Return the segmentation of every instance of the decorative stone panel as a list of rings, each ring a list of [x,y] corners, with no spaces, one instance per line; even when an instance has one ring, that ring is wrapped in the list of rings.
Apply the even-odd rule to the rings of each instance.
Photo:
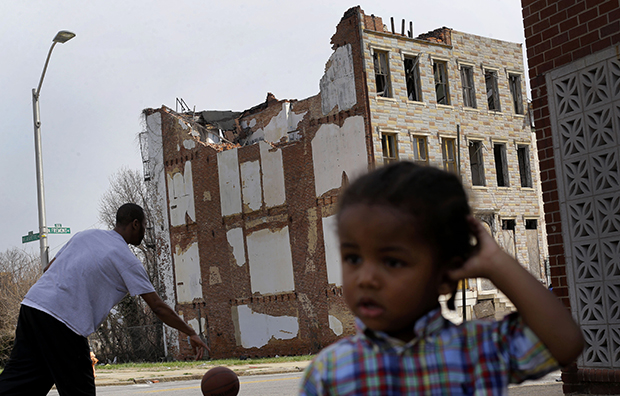
[[[570,285],[573,314],[582,327],[586,341],[586,349],[580,359],[580,368],[620,368],[620,61],[614,51],[609,50],[586,57],[547,74],[547,85],[552,126],[558,137],[554,142],[555,163],[558,176],[558,194],[560,198],[568,280]]]

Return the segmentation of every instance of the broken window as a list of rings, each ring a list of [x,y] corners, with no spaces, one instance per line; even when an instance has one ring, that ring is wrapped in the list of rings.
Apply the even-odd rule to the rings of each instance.
[[[427,149],[427,140],[425,136],[412,136],[413,144],[413,160],[418,163],[422,163],[426,164],[428,162]]]
[[[484,164],[483,161],[483,147],[482,141],[469,141],[469,150],[470,164],[472,179],[472,185],[477,186],[485,186]]]
[[[495,143],[494,146],[494,155],[496,171],[497,183],[498,187],[509,187],[509,178],[507,162],[506,151],[506,145],[502,143]]]
[[[514,110],[516,114],[524,114],[523,108],[523,104],[521,82],[521,76],[517,74],[509,74],[509,84],[514,106]]]
[[[498,79],[497,71],[493,70],[485,70],[485,76],[486,92],[488,105],[488,109],[494,111],[501,111],[499,98],[498,85],[497,81]]]
[[[378,96],[385,97],[392,97],[388,61],[388,53],[383,51],[379,51],[375,50],[373,55],[374,63],[376,86],[376,91]]]
[[[439,61],[435,60],[433,63],[433,69],[435,85],[436,96],[437,104],[450,105],[449,92],[447,70],[447,63],[444,61]]]
[[[398,160],[397,147],[396,134],[390,133],[382,133],[381,137],[383,157],[384,164],[388,164],[394,162]]]
[[[529,154],[529,145],[518,145],[517,151],[519,167],[521,183],[521,187],[532,187],[532,181],[530,165]]]
[[[457,173],[456,155],[455,142],[455,138],[442,138],[442,152],[443,164],[444,170],[455,173]]]
[[[463,94],[464,107],[476,108],[476,101],[474,84],[473,73],[473,67],[469,66],[461,65],[461,75]]]
[[[422,101],[419,70],[418,64],[419,58],[417,57],[405,57],[404,60],[405,75],[407,88],[408,100],[413,101]]]

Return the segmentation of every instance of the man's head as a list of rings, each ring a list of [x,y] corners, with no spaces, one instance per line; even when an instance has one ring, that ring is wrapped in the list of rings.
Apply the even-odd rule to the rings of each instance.
[[[129,244],[137,246],[142,242],[145,233],[146,221],[145,215],[143,209],[139,205],[132,203],[126,203],[117,209],[116,218],[116,224],[115,229],[125,240]]]

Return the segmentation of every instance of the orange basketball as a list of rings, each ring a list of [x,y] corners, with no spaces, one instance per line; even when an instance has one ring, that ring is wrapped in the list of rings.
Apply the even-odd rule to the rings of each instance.
[[[238,395],[240,385],[238,377],[234,372],[226,367],[218,366],[207,371],[204,375],[201,382],[201,389],[204,396],[234,396]]]

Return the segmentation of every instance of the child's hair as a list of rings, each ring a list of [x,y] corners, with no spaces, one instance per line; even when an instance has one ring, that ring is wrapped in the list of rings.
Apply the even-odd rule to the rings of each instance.
[[[471,243],[472,235],[467,218],[471,212],[465,191],[457,175],[433,167],[417,165],[411,162],[401,161],[377,169],[355,180],[345,191],[339,201],[339,214],[348,206],[357,204],[380,205],[394,207],[410,215],[419,238],[424,238],[425,242],[432,246],[436,265],[451,269],[459,266],[469,257],[473,249]],[[448,302],[448,307],[453,310],[455,290]]]

